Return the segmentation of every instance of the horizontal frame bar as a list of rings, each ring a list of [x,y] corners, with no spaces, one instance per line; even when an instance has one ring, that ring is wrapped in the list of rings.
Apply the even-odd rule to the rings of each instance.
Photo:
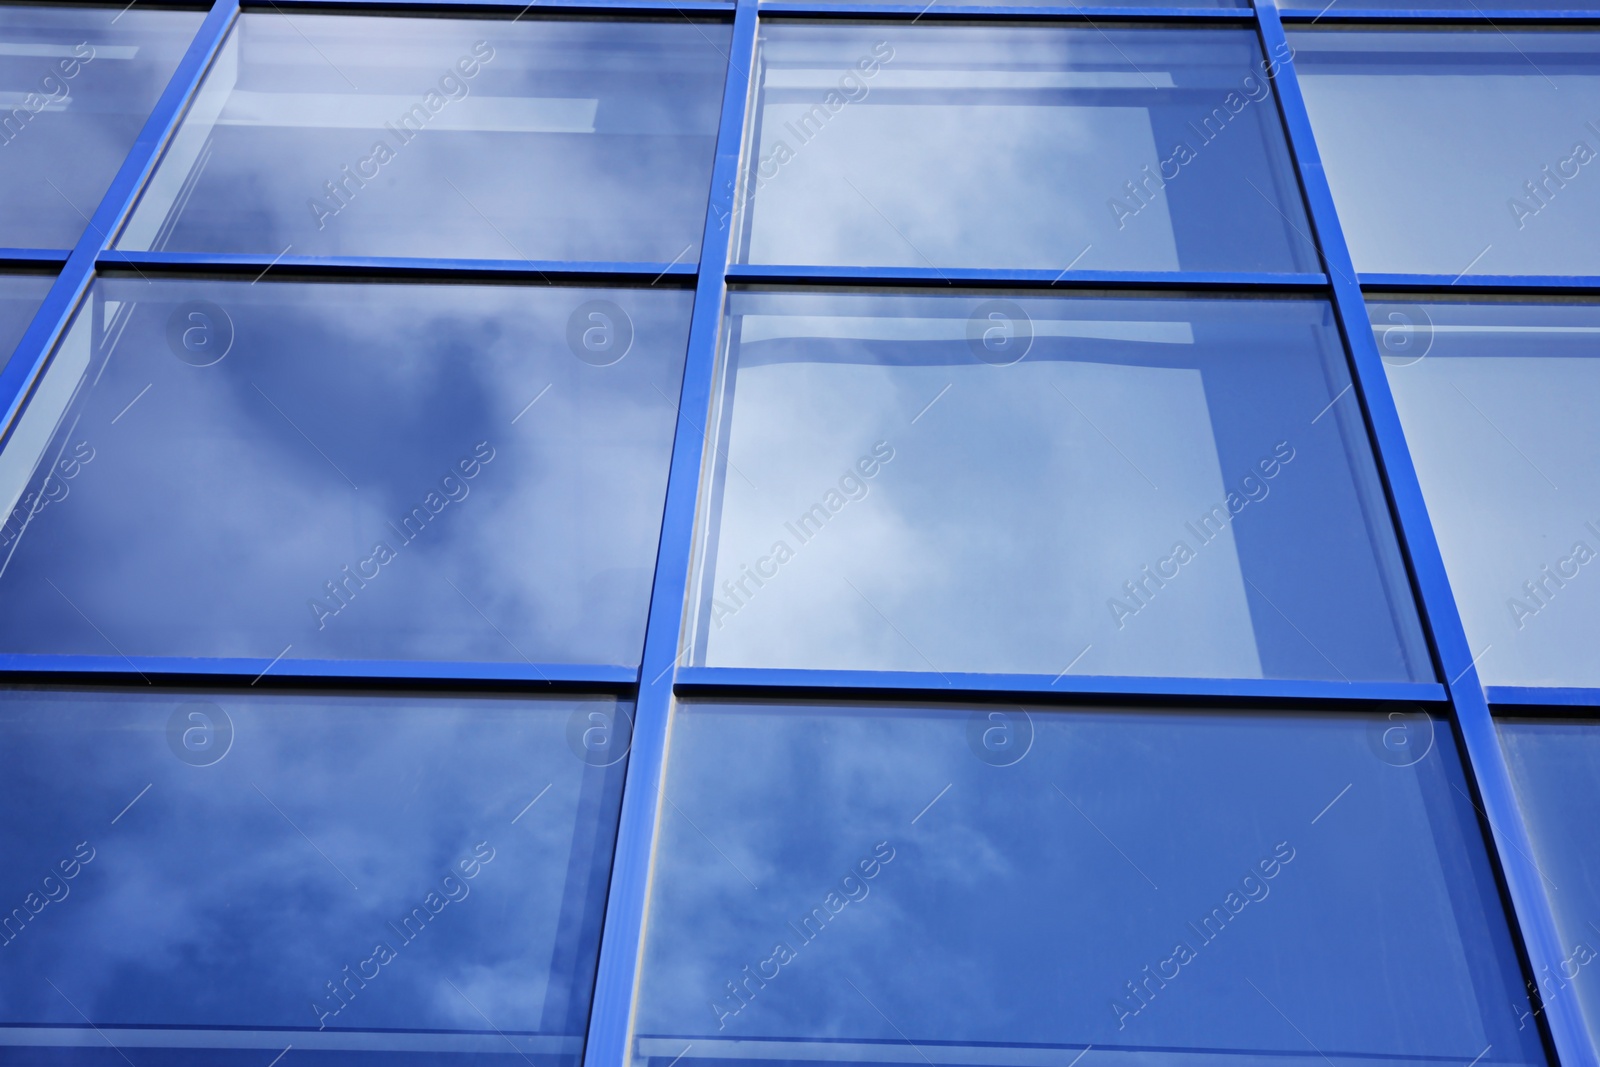
[[[523,0],[242,0],[242,10],[281,13],[285,10],[384,15],[480,15],[495,16],[515,13],[513,21],[527,15],[535,18],[592,11],[607,14],[634,14],[655,15],[699,12],[724,15],[730,21],[735,7],[731,0],[553,0],[546,2]]]
[[[653,284],[665,278],[692,279],[697,273],[697,263],[664,263],[480,260],[374,257],[272,257],[243,254],[108,251],[97,257],[99,270],[132,269],[142,273],[189,274],[223,271],[264,277],[271,275],[445,278],[450,277],[515,280],[547,283],[615,279]]]
[[[1126,21],[1229,21],[1248,25],[1254,21],[1249,7],[1239,8],[1119,6],[1114,4],[1074,5],[1070,3],[1031,6],[1000,3],[992,4],[972,3],[952,4],[857,0],[761,0],[759,7],[762,16],[825,17],[829,18],[934,21],[951,19],[997,21],[1084,21],[1095,19]]]
[[[990,700],[997,698],[1034,702],[1052,697],[1072,698],[1093,697],[1160,700],[1219,699],[1376,703],[1398,701],[1441,704],[1446,701],[1446,687],[1436,683],[1353,683],[1306,680],[1130,677],[1075,675],[1029,675],[684,667],[677,670],[674,689],[678,695],[807,695],[813,698],[837,699],[845,695],[866,696],[876,700],[940,700],[963,697]]]
[[[58,681],[84,675],[84,683],[106,684],[106,676],[118,676],[154,684],[180,684],[185,680],[241,680],[250,684],[315,684],[321,682],[383,682],[516,683],[520,686],[630,690],[638,683],[638,668],[604,665],[503,662],[363,660],[107,656],[36,654],[0,654],[0,684],[17,681],[21,675]]]
[[[1451,292],[1490,293],[1510,290],[1518,295],[1547,294],[1587,294],[1600,297],[1600,276],[1477,275],[1467,276],[1391,274],[1360,274],[1358,280],[1363,292]]]
[[[157,7],[184,9],[194,11],[208,11],[212,5],[212,0],[0,0],[0,6],[28,5],[49,7],[94,8],[120,10]]]
[[[1593,709],[1595,718],[1600,718],[1600,689],[1559,687],[1485,686],[1485,696],[1492,710],[1513,707],[1565,707]]]
[[[1301,28],[1294,24],[1313,23],[1387,22],[1483,24],[1491,22],[1500,25],[1519,22],[1530,23],[1557,21],[1576,23],[1600,21],[1600,9],[1573,10],[1553,9],[1534,10],[1468,7],[1460,9],[1385,9],[1371,8],[1327,9],[1320,13],[1310,9],[1280,9],[1280,19],[1291,28]]]
[[[727,268],[728,284],[801,284],[885,287],[904,285],[923,287],[944,285],[967,287],[1061,289],[1082,288],[1148,290],[1209,290],[1264,289],[1301,292],[1327,290],[1327,275],[1319,273],[1282,274],[1264,273],[1081,271],[953,269],[903,267],[835,267],[800,265],[761,265],[739,264]]]
[[[818,14],[842,17],[877,17],[920,16],[930,20],[942,18],[1053,19],[1234,19],[1252,21],[1250,8],[1185,7],[1181,3],[1157,8],[1106,3],[1074,6],[1070,2],[1043,6],[997,3],[928,4],[893,0],[762,0],[759,10],[776,14]],[[522,0],[243,0],[243,10],[321,10],[384,14],[482,14],[491,16],[511,12],[544,15],[592,11],[615,13],[701,12],[732,15],[733,0],[559,0],[532,3]],[[1340,7],[1336,4],[1322,10],[1308,8],[1280,9],[1280,18],[1286,24],[1408,21],[1449,23],[1522,22],[1600,22],[1600,10],[1555,8],[1531,9],[1469,6],[1449,9],[1411,8]],[[172,6],[205,9],[204,0],[134,0],[133,6]],[[107,0],[102,6],[127,6]]]
[[[31,265],[59,267],[67,262],[71,252],[66,250],[0,247],[0,264],[8,265]]]

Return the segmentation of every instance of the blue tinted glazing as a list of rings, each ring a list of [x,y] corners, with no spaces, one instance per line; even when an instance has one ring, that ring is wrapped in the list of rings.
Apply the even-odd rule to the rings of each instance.
[[[47,7],[0,5],[0,246],[67,249],[76,243],[202,20],[203,13],[79,5]]]
[[[1594,849],[1593,827],[1600,823],[1600,723],[1566,721],[1506,720],[1499,722],[1499,733],[1562,939],[1563,958],[1554,969],[1537,975],[1539,988],[1549,997],[1571,986],[1576,993],[1596,1048],[1600,1052],[1600,917],[1600,854]]]
[[[1363,273],[1600,275],[1600,254],[1589,236],[1600,223],[1600,181],[1591,165],[1600,153],[1600,37],[1587,30],[1504,30],[1495,26],[1394,31],[1375,28],[1291,33],[1296,68],[1355,267]]]
[[[579,1059],[620,789],[628,710],[612,699],[292,695],[151,691],[52,692],[16,688],[0,694],[0,800],[5,807],[1,984],[6,1062],[91,1063],[130,1062],[264,1064],[291,1045],[293,1057],[324,1063],[487,1063],[574,1064]],[[619,730],[602,749],[573,743],[592,720]]]
[[[659,262],[695,260],[705,209],[730,29],[721,23],[390,18],[246,12],[224,46],[118,244],[126,249],[320,255]]]
[[[102,279],[56,355],[0,460],[0,485],[9,514],[0,537],[0,648],[7,652],[250,657],[340,658],[637,664],[641,651],[692,297],[686,291]]]
[[[1329,308],[1318,300],[736,292],[732,297],[695,618],[697,663],[712,666],[1354,680],[1431,680],[1433,676]]]
[[[1288,10],[1307,10],[1336,14],[1347,10],[1354,11],[1450,11],[1482,16],[1487,20],[1506,11],[1591,11],[1597,6],[1594,0],[1495,0],[1487,4],[1470,0],[1282,0],[1278,7]]]
[[[1590,304],[1482,301],[1410,303],[1392,299],[1368,305],[1400,416],[1481,679],[1488,685],[1600,687],[1600,658],[1594,654],[1594,635],[1600,628],[1600,481],[1600,433],[1592,414],[1600,403],[1600,307]]]
[[[1496,1064],[1544,1062],[1448,727],[1416,711],[1361,715],[899,707],[831,707],[693,702],[675,712],[634,1046],[637,1063],[760,1061],[874,1063],[1023,1064],[1066,1064],[1090,1045],[1099,1063],[1160,1064],[1465,1064],[1489,1049]]]
[[[739,262],[882,266],[1217,271],[1306,271],[1318,265],[1263,59],[1254,35],[1244,30],[944,26],[897,23],[873,25],[768,24],[762,31],[756,116],[739,206],[744,221],[737,256]]]
[[[53,281],[51,277],[36,275],[0,275],[0,366],[7,360],[30,323],[35,312],[49,290]]]

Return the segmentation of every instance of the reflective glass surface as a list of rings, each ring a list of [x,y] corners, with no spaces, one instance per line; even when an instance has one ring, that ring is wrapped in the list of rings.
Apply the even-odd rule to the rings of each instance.
[[[751,263],[1171,271],[1316,271],[1317,258],[1286,148],[1268,73],[1254,34],[1246,30],[826,24],[763,25],[752,146],[735,212],[744,218],[736,259]]]
[[[203,12],[66,5],[49,7],[0,5],[0,246],[62,249],[74,246],[202,21]]]
[[[319,1063],[577,1064],[581,1049],[620,792],[628,713],[612,699],[537,699],[136,691],[58,692],[14,688],[0,693],[0,839],[4,847],[0,1057],[15,1063],[206,1063],[263,1065],[292,1045],[291,1057]],[[568,745],[593,720],[621,727],[604,747]]]
[[[640,657],[688,327],[690,293],[485,286],[108,279],[99,281],[0,458],[0,485],[9,513],[0,545],[0,651],[121,655],[464,660],[636,664]]]
[[[1431,670],[1329,307],[1316,300],[736,292],[732,298],[698,597],[696,662],[717,666],[1371,680],[1431,679]]]
[[[38,275],[12,275],[0,274],[0,367],[6,362],[29,325],[36,311],[53,283],[54,278]]]
[[[146,250],[519,260],[694,261],[703,227],[730,29],[720,23],[377,18],[246,12],[228,39],[118,246]]]
[[[693,702],[676,711],[652,888],[634,1057],[662,1067],[678,1054],[695,1061],[1064,1065],[1093,1045],[1084,1063],[1300,1065],[1544,1062],[1448,726],[1415,712],[1360,715],[898,707],[831,707]]]
[[[1600,629],[1600,481],[1600,433],[1593,415],[1600,401],[1600,306],[1550,303],[1409,303],[1369,301],[1369,308],[1409,447],[1481,678],[1486,684],[1600,687],[1600,658],[1594,654],[1594,636]]]
[[[1279,0],[1279,8],[1335,13],[1360,10],[1391,11],[1459,11],[1487,16],[1504,11],[1588,11],[1597,7],[1595,0],[1492,0],[1486,3],[1481,0]]]
[[[1487,27],[1396,31],[1373,29],[1292,32],[1295,65],[1356,269],[1368,273],[1600,275],[1600,253],[1589,236],[1600,223],[1600,178],[1592,165],[1600,150],[1600,36],[1585,30],[1507,30]]]
[[[1553,971],[1541,972],[1537,982],[1547,998],[1573,987],[1596,1048],[1600,1049],[1600,950],[1600,854],[1594,847],[1594,827],[1600,824],[1600,723],[1521,720],[1501,720],[1498,733],[1509,763],[1517,796],[1556,918],[1563,956]]]

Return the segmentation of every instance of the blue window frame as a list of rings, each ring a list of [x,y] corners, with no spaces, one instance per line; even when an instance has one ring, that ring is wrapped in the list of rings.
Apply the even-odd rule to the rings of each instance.
[[[89,6],[0,6],[0,247],[64,250],[75,244],[99,198],[103,195],[202,19],[200,12]]]
[[[517,260],[694,261],[705,207],[728,30],[725,23],[528,20],[508,21],[354,17],[246,11],[220,53],[117,246],[127,250]]]
[[[26,408],[0,463],[8,481],[0,594],[12,607],[0,629],[0,649],[13,653],[127,657],[489,662],[509,664],[538,679],[542,663],[632,666],[639,661],[689,316],[689,293],[663,288],[643,290],[102,278]]]
[[[758,55],[759,86],[743,177],[738,259],[752,263],[1036,269],[1310,271],[1317,261],[1259,45],[1246,30],[1047,26],[1006,27],[776,23],[763,32]]]
[[[239,0],[195,1],[185,19],[210,6],[163,90],[157,77],[148,86],[147,121],[126,120],[126,142],[130,147],[119,168],[107,161],[96,190],[75,195],[80,214],[66,226],[66,236],[35,239],[0,235],[0,264],[13,277],[16,271],[59,271],[18,343],[15,357],[0,370],[0,467],[34,473],[43,452],[39,433],[23,432],[55,388],[75,383],[86,393],[74,400],[54,396],[52,403],[88,409],[96,399],[92,382],[55,372],[72,357],[64,340],[75,321],[112,311],[109,286],[274,288],[326,296],[387,286],[411,296],[406,315],[428,316],[463,292],[501,291],[512,310],[501,317],[463,317],[450,360],[469,365],[496,350],[486,337],[491,322],[502,345],[524,337],[525,361],[563,349],[599,363],[616,339],[643,325],[625,295],[675,306],[682,390],[676,380],[662,388],[671,463],[664,450],[646,531],[644,519],[628,519],[630,534],[648,542],[646,589],[623,625],[633,625],[630,653],[605,662],[527,662],[546,652],[529,649],[525,657],[447,660],[436,649],[417,659],[300,658],[300,651],[263,644],[243,655],[0,653],[1,682],[40,681],[75,687],[85,700],[120,701],[119,685],[155,682],[176,702],[234,691],[281,686],[282,702],[393,701],[376,695],[411,678],[430,692],[418,702],[475,700],[458,691],[483,685],[613,695],[635,711],[621,807],[599,817],[599,835],[617,834],[615,863],[564,898],[586,916],[576,927],[562,920],[562,929],[589,929],[605,913],[590,1000],[588,979],[578,978],[563,1021],[541,1031],[545,1052],[534,1051],[532,1036],[503,1031],[521,1046],[486,1032],[408,1039],[413,1055],[430,1055],[444,1044],[482,1057],[582,1057],[586,1067],[620,1067],[636,1058],[636,1008],[675,991],[641,975],[643,924],[659,828],[669,844],[677,814],[662,799],[669,711],[676,695],[758,703],[778,695],[798,708],[869,692],[878,702],[856,716],[869,722],[886,707],[920,708],[930,699],[982,693],[984,700],[1037,699],[1042,692],[1060,695],[1055,717],[1105,715],[1091,709],[1108,698],[1170,709],[1161,713],[1196,731],[1223,718],[1215,702],[1254,700],[1255,706],[1292,709],[1317,731],[1350,721],[1352,707],[1372,708],[1375,700],[1425,701],[1466,759],[1460,777],[1455,769],[1431,780],[1449,784],[1454,807],[1437,825],[1456,828],[1422,847],[1422,854],[1463,858],[1451,900],[1479,900],[1482,908],[1462,920],[1491,950],[1472,957],[1474,990],[1501,991],[1503,1005],[1485,1005],[1459,1031],[1513,1029],[1477,1062],[1533,1062],[1542,1054],[1569,1066],[1600,1064],[1571,986],[1541,988],[1538,977],[1560,971],[1568,956],[1477,671],[1483,651],[1469,640],[1381,357],[1390,353],[1372,333],[1363,284],[1383,295],[1376,302],[1429,301],[1428,294],[1469,289],[1483,296],[1592,295],[1600,291],[1600,272],[1544,255],[1492,264],[1490,255],[1466,272],[1419,259],[1381,266],[1365,262],[1358,284],[1355,264],[1368,254],[1370,205],[1334,202],[1343,164],[1340,134],[1331,130],[1320,147],[1306,99],[1316,95],[1318,67],[1327,58],[1296,34],[1303,55],[1297,65],[1284,27],[1374,25],[1384,32],[1362,38],[1491,41],[1491,46],[1463,58],[1466,68],[1509,40],[1534,46],[1581,39],[1595,15],[1555,0],[1498,0],[1493,6],[1419,0],[1398,6],[1384,2],[1296,5],[1280,13],[1274,0],[1228,7],[1222,0],[1109,0],[1095,5],[1025,0],[570,0],[559,11],[533,11],[522,0],[281,0],[239,12]],[[1413,676],[1437,681],[1332,681],[1313,677],[1170,677],[698,666],[695,562],[702,479],[724,462],[726,421],[712,418],[725,399],[717,364],[729,288],[741,289],[739,300],[784,285],[813,287],[815,300],[856,299],[868,288],[881,298],[928,299],[955,286],[996,290],[980,295],[1020,303],[1067,295],[1082,302],[1156,290],[1177,294],[1164,299],[1236,300],[1241,308],[1276,299],[1332,307],[1332,320],[1312,328],[1308,347],[1342,336],[1343,356],[1324,363],[1334,406],[1318,425],[1338,423],[1354,455],[1370,443],[1376,474],[1364,516],[1393,514],[1404,568],[1383,565],[1393,578],[1395,602],[1409,604],[1414,594],[1427,648],[1407,658],[1429,666]],[[775,96],[763,80],[775,68],[762,64],[809,33],[820,39],[914,40],[928,64],[922,76],[899,59],[878,70],[943,80],[944,90],[902,85],[895,90],[921,105],[949,96],[928,108],[907,107],[918,118],[941,112],[948,118],[985,106],[984,93],[1018,100],[1016,88],[975,88],[985,78],[1091,77],[1138,68],[1173,75],[1172,86],[1131,107],[1121,134],[1106,136],[1128,90],[1106,87],[1102,107],[1080,85],[1031,90],[1033,110],[1057,121],[1055,102],[1069,100],[1089,125],[1073,144],[1093,143],[1098,153],[1040,179],[1010,167],[1011,161],[1041,154],[1036,146],[1004,138],[1006,122],[979,124],[936,173],[904,165],[912,156],[902,148],[875,155],[871,171],[907,175],[885,190],[872,190],[887,215],[926,199],[936,181],[959,184],[961,175],[976,171],[981,146],[1005,140],[1010,153],[990,154],[982,172],[991,187],[1037,203],[1110,200],[1110,194],[1078,188],[1140,121],[1154,129],[1186,94],[1210,92],[1221,68],[1238,58],[1259,71],[1267,92],[1244,85],[1249,101],[1235,115],[1222,94],[1226,130],[1250,135],[1242,148],[1229,132],[1208,139],[1203,154],[1163,188],[1125,189],[1140,210],[1130,218],[1105,205],[1110,218],[1126,226],[1170,219],[1176,258],[1097,258],[1091,238],[1058,252],[1061,213],[1037,212],[1022,226],[949,241],[952,221],[987,213],[992,219],[1015,212],[993,192],[957,201],[934,228],[938,240],[953,246],[932,259],[834,255],[834,262],[776,258],[748,263],[752,219],[759,223],[761,197],[772,189],[754,189],[740,178],[760,175],[760,111],[783,93],[804,93],[790,85]],[[441,92],[421,144],[430,152],[449,141],[451,151],[429,157],[436,165],[426,176],[379,163],[380,179],[351,182],[314,212],[310,196],[277,179],[305,171],[317,184],[335,179],[312,165],[322,158],[315,146],[340,131],[360,134],[351,157],[333,153],[339,180],[373,151],[364,131],[338,123],[394,93],[416,92],[425,109],[430,91]],[[527,114],[526,101],[555,102],[556,111],[595,100],[595,132],[528,134],[547,149],[521,158],[513,179],[495,171],[496,158],[514,151],[480,127],[486,110]],[[475,29],[470,41],[516,39],[527,62],[517,70],[517,86],[482,92],[490,71],[512,76],[497,54],[463,97],[430,71],[443,45]],[[0,16],[27,36],[51,19],[99,17],[115,28],[170,14],[162,5],[105,8],[5,3]],[[1509,708],[1560,704],[1600,706],[1600,689],[1494,685],[1488,696]],[[515,555],[516,567],[493,567],[496,598],[514,590],[518,580],[575,584],[581,575],[533,553]],[[292,1051],[342,1061],[397,1062],[407,1054],[371,1032],[349,1038],[350,1045],[309,1052],[309,1044]],[[567,751],[594,752],[616,734],[616,717],[567,719]],[[1015,53],[1046,41],[1073,41],[1069,62],[1009,70],[997,41]],[[349,68],[343,49],[383,53],[353,87],[307,47],[307,36],[339,55],[339,66]],[[593,597],[562,622],[557,642],[593,643],[610,623],[597,623]],[[847,132],[892,98],[880,80],[869,105],[855,90],[838,114],[828,112],[837,132]],[[578,421],[622,422],[624,436],[645,432],[609,404],[610,392],[586,393],[577,403]],[[1447,179],[1395,220],[1400,231],[1425,224],[1456,194]],[[1201,204],[1184,200],[1212,180],[1175,188],[1209,167],[1252,179],[1253,193],[1236,181],[1213,182],[1217,195]],[[1556,217],[1563,203],[1582,207],[1581,174],[1527,219],[1527,227]],[[455,426],[458,405],[420,416],[409,427],[419,442]],[[584,508],[612,508],[588,490],[536,512],[534,524],[566,517],[575,498]],[[117,1042],[143,1041],[169,1059],[188,1055],[160,1044],[172,1030],[117,1030]],[[315,123],[251,126],[264,106],[281,112],[309,106]],[[547,312],[568,294],[627,307],[625,330],[606,307],[564,308],[553,319]],[[777,80],[846,74],[811,55]],[[1488,133],[1514,139],[1541,128],[1547,117],[1498,123]],[[449,611],[419,621],[385,618],[374,625],[394,629],[408,625],[449,629]],[[1505,169],[1517,153],[1492,148],[1472,161],[1479,169]],[[71,1054],[121,1064],[123,1055],[115,1043],[92,1049],[82,1043]],[[1544,71],[1560,82],[1588,61],[1568,53]],[[380,222],[371,208],[393,198],[407,205],[423,204],[423,212],[399,212]],[[1448,984],[1406,995],[1442,1004],[1461,990]],[[1483,893],[1486,861],[1498,868],[1505,900]],[[796,235],[804,243],[828,237],[832,219],[813,213],[814,230]],[[650,1048],[663,1064],[697,1058],[694,1049]],[[577,940],[566,954],[551,951],[551,975],[580,960]],[[1517,958],[1504,951],[1502,910],[1514,917]],[[1394,755],[1388,724],[1369,749],[1380,758]],[[829,151],[826,132],[806,146],[816,167]],[[106,452],[87,462],[63,454],[58,459],[90,476]],[[1399,131],[1407,149],[1436,130],[1411,126]],[[1488,849],[1469,817],[1463,822],[1461,803],[1478,806]],[[533,643],[518,623],[500,626],[520,647]],[[553,392],[537,401],[517,425],[521,428],[549,405]],[[190,424],[183,409],[168,430],[174,442]],[[11,601],[0,600],[14,633],[24,633]],[[607,528],[583,543],[584,552],[617,536]],[[164,552],[150,558],[169,567],[180,549],[164,542]],[[1516,981],[1543,994],[1530,1011]],[[265,1062],[267,1046],[227,1053]],[[345,27],[343,40],[321,39],[318,27]],[[460,207],[462,189],[482,207],[482,216]],[[305,211],[299,239],[286,231],[297,211]],[[538,718],[530,697],[504,698]],[[437,128],[437,117],[472,131],[448,133]],[[1268,715],[1263,726],[1282,727],[1290,712]],[[1124,181],[1163,159],[1154,151]],[[204,643],[228,640],[221,627],[202,635]],[[504,383],[491,382],[492,404],[502,404]],[[1453,225],[1447,236],[1471,235],[1473,224]],[[65,509],[86,499],[79,480]],[[924,49],[923,40],[962,42],[956,46]],[[276,46],[240,51],[239,44],[276,41]],[[142,512],[134,516],[152,530],[160,521]],[[134,480],[168,475],[146,466]],[[723,500],[708,492],[702,506],[717,509]],[[98,744],[107,718],[87,732]],[[66,180],[76,181],[94,168],[74,168]],[[21,208],[28,226],[46,217]],[[404,42],[394,35],[397,25],[414,29]],[[635,121],[648,116],[656,124],[641,133]],[[215,545],[203,544],[195,558],[215,555]],[[583,531],[561,530],[562,537],[583,541]],[[758,23],[767,48],[757,60]],[[1319,563],[1308,581],[1327,582]],[[129,567],[116,580],[143,580]],[[31,1041],[34,1031],[0,1028]],[[1477,131],[1488,129],[1483,122],[1456,124]],[[110,247],[115,235],[126,234],[122,249]],[[645,351],[634,344],[624,366]],[[1315,1058],[1316,1052],[1302,1047],[1295,1058]],[[1259,1027],[1272,1022],[1249,1016],[1244,1022]],[[298,50],[304,61],[277,61]],[[862,214],[867,229],[882,219]],[[126,510],[108,524],[128,523]],[[50,521],[47,511],[32,516],[38,522]]]
[[[33,816],[6,823],[3,922],[6,1055],[102,1061],[120,1048],[170,1062],[199,1055],[221,1064],[263,1063],[289,1046],[312,1059],[367,1063],[406,1061],[426,1052],[434,1063],[578,1063],[599,931],[597,896],[610,864],[629,708],[615,699],[291,693],[135,690],[0,690],[5,806]],[[574,743],[594,721],[619,728],[605,751]]]
[[[738,1061],[904,1063],[923,1048],[931,1061],[988,1064],[1066,1062],[1091,1045],[1102,1063],[1315,1060],[1382,1063],[1467,1062],[1491,1047],[1498,1063],[1542,1062],[1524,996],[1509,966],[1511,949],[1488,866],[1475,848],[1476,814],[1463,797],[1448,727],[1418,710],[1349,716],[958,706],[841,706],[693,701],[675,711],[633,1062],[663,1065],[681,1052],[701,1064]]]

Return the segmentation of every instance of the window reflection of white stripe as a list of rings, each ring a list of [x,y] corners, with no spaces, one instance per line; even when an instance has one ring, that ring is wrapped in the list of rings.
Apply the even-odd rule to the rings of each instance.
[[[270,126],[296,128],[344,128],[377,130],[390,123],[396,124],[418,106],[428,115],[423,128],[491,132],[550,132],[593,133],[598,99],[479,96],[473,95],[450,101],[439,111],[430,114],[418,96],[341,93],[283,93],[236,90],[230,95],[217,123],[224,126]]]
[[[81,45],[72,44],[0,42],[0,56],[85,59],[74,50]],[[139,51],[139,46],[94,44],[92,60],[113,59],[125,60],[135,58]]]
[[[71,97],[51,98],[41,91],[37,93],[17,92],[6,92],[0,91],[0,108],[8,109],[27,107],[31,112],[32,106],[26,103],[30,97],[34,97],[36,102],[41,99],[46,102],[37,110],[44,111],[60,111],[65,110]]]
[[[847,74],[853,74],[872,89],[1016,89],[1020,90],[1129,88],[1134,89],[1175,88],[1171,74],[1166,72],[1048,71],[899,69],[884,67],[869,79],[850,69],[811,68],[769,69],[763,83],[768,89],[836,89]]]
[[[965,341],[968,336],[968,320],[957,318],[906,317],[755,315],[742,316],[740,337],[742,343],[784,339],[834,339],[912,341]],[[1167,344],[1194,344],[1191,323],[1178,321],[1070,320],[1031,318],[1033,336],[1132,341]]]

